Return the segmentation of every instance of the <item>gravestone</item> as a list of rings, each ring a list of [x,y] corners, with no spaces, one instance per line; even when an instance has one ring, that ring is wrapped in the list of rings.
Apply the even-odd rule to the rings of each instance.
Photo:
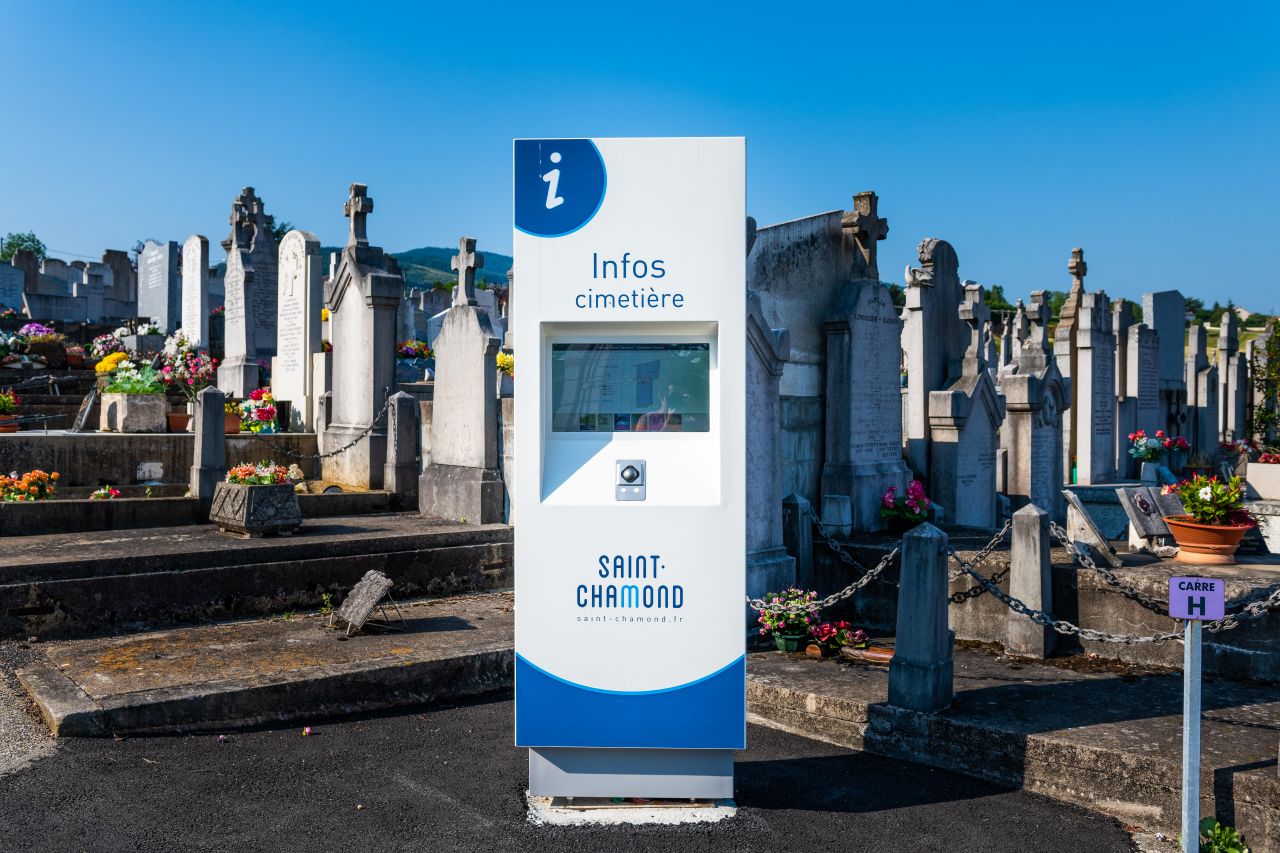
[[[313,233],[291,229],[279,243],[277,310],[277,354],[272,360],[271,382],[275,399],[291,401],[289,431],[311,432],[314,428],[313,358],[321,351],[321,311],[324,294],[320,241]]]
[[[905,268],[906,306],[902,314],[904,322],[901,347],[907,368],[907,387],[902,399],[906,454],[913,471],[928,482],[930,469],[929,445],[932,437],[929,413],[930,392],[943,390],[960,377],[962,364],[969,341],[965,325],[959,322],[957,313],[964,298],[958,274],[958,258],[952,246],[945,241],[929,238],[918,244],[917,253],[921,263],[921,269]]]
[[[902,495],[911,476],[902,458],[902,429],[901,388],[898,357],[903,325],[895,310],[887,287],[878,280],[877,243],[887,235],[888,223],[877,215],[877,198],[872,191],[854,196],[854,209],[843,216],[842,227],[855,243],[850,277],[823,324],[826,354],[826,395],[825,454],[821,477],[821,495],[847,495],[852,501],[854,531],[858,533],[884,529],[884,520],[880,516],[881,497],[891,485]]]
[[[1066,529],[1068,536],[1078,549],[1083,550],[1096,561],[1100,558],[1113,567],[1118,567],[1122,565],[1113,545],[1099,528],[1077,495],[1070,490],[1064,490],[1068,508]]]
[[[166,334],[177,328],[182,316],[180,273],[179,262],[181,251],[175,240],[161,243],[148,240],[138,256],[138,314],[157,323]]]
[[[1115,338],[1111,328],[1112,320],[1106,293],[1081,293],[1075,320],[1075,374],[1071,377],[1074,398],[1069,418],[1064,418],[1064,445],[1075,446],[1075,482],[1085,485],[1112,482],[1115,474]],[[1058,354],[1060,369],[1063,358]]]
[[[373,612],[388,594],[393,584],[383,573],[376,570],[369,570],[353,588],[334,615],[338,622],[347,624],[346,634],[350,635],[353,631],[359,631],[368,621]]]
[[[507,282],[506,315],[504,319],[507,331],[504,337],[502,348],[504,352],[514,353],[513,289],[514,281],[514,269],[509,269],[506,274]],[[748,244],[754,243],[754,236],[755,222],[751,219],[752,236]]]
[[[245,187],[233,202],[231,218],[232,231],[221,244],[228,254],[228,278],[225,282],[227,313],[231,313],[232,285],[230,278],[230,260],[233,242],[246,253],[245,265],[253,270],[252,286],[247,288],[243,297],[243,307],[248,337],[249,353],[262,361],[268,361],[276,352],[277,288],[278,249],[273,232],[274,218],[266,214],[262,199],[257,196],[253,187]]]
[[[409,342],[417,340],[417,332],[414,320],[414,310],[409,293],[402,296],[397,308],[396,321],[397,328],[396,332],[397,342]]]
[[[231,397],[242,400],[258,387],[260,376],[256,346],[258,321],[256,311],[260,300],[256,294],[267,283],[258,281],[256,270],[248,248],[252,239],[252,220],[246,208],[237,201],[233,206],[231,217],[232,235],[229,241],[225,281],[226,297],[224,320],[224,359],[218,368],[217,386]]]
[[[132,316],[137,314],[136,306],[137,294],[137,273],[128,257],[128,253],[122,250],[106,249],[102,256],[101,262],[111,270],[112,289],[110,295],[113,300],[120,303],[134,302],[135,306],[134,310],[128,313]]]
[[[1219,403],[1221,410],[1219,429],[1223,441],[1253,438],[1247,434],[1248,405],[1251,398],[1248,362],[1239,349],[1239,325],[1237,315],[1229,310],[1222,315],[1218,340],[1217,361],[1219,385]]]
[[[1063,413],[1071,404],[1070,381],[1062,377],[1050,347],[1048,330],[1051,315],[1044,290],[1031,293],[1029,307],[1019,306],[1018,315],[1021,319],[1022,341],[1018,358],[1003,375],[1001,385],[1007,411],[1006,420],[1000,431],[1000,439],[1007,458],[1006,491],[1015,509],[1031,503],[1046,511],[1051,519],[1060,523],[1066,519],[1062,494],[1063,478]]]
[[[330,324],[334,354],[331,398],[324,416],[322,451],[334,450],[364,435],[350,450],[322,460],[322,479],[347,487],[362,489],[382,489],[387,455],[387,429],[386,406],[395,384],[395,315],[405,288],[396,260],[368,242],[365,218],[375,209],[364,184],[352,183],[343,210],[350,221],[348,241],[325,288],[325,302],[330,311]]]
[[[1053,613],[1049,514],[1035,504],[1028,504],[1014,513],[1010,552],[1009,594],[1034,610]],[[1021,614],[1011,611],[1006,616],[1006,646],[1012,654],[1043,659],[1053,651],[1056,633],[1052,628],[1035,623]]]
[[[1186,315],[1186,301],[1180,292],[1173,290],[1143,294],[1143,323],[1155,330],[1159,346],[1157,374],[1161,400],[1164,410],[1164,427],[1170,435],[1186,435],[1186,417],[1187,391],[1185,371]]]
[[[17,311],[21,312],[23,305],[23,290],[24,274],[21,270],[9,264],[0,264],[0,307],[11,308]]]
[[[1191,326],[1187,347],[1185,368],[1186,376],[1188,422],[1192,454],[1202,462],[1216,455],[1220,438],[1219,427],[1220,415],[1218,395],[1218,367],[1210,365],[1207,352],[1207,327],[1201,323]]]
[[[1143,539],[1151,539],[1157,537],[1166,537],[1170,535],[1170,531],[1159,508],[1151,487],[1143,486],[1134,486],[1117,489],[1121,504],[1125,511],[1134,532]]]
[[[1158,371],[1159,344],[1157,334],[1144,323],[1127,328],[1123,347],[1118,347],[1118,352],[1125,352],[1125,370],[1123,376],[1117,376],[1124,381],[1122,387],[1117,389],[1116,468],[1118,476],[1131,479],[1139,474],[1139,464],[1128,452],[1129,445],[1128,434],[1141,430],[1151,437],[1165,428],[1165,409],[1161,402]]]
[[[215,387],[206,387],[197,394],[193,420],[194,442],[195,447],[193,461],[189,474],[189,490],[191,496],[203,502],[207,508],[212,500],[217,484],[223,481],[227,471],[225,429],[224,394]]]
[[[1054,331],[1054,355],[1063,378],[1071,380],[1072,404],[1063,419],[1064,437],[1063,450],[1064,482],[1072,483],[1078,448],[1079,423],[1087,417],[1083,410],[1091,401],[1083,395],[1077,379],[1078,369],[1078,353],[1077,316],[1080,300],[1084,292],[1084,280],[1087,274],[1087,265],[1083,256],[1083,248],[1072,249],[1067,271],[1072,277],[1072,284],[1067,297],[1060,309],[1059,321]]]
[[[1002,317],[999,337],[1000,343],[998,359],[1000,371],[1011,365],[1015,358],[1012,315],[1007,311],[1002,313]],[[1018,300],[1018,305],[1021,309],[1021,300]]]
[[[494,364],[500,341],[494,334],[488,315],[478,304],[475,289],[475,271],[483,266],[483,255],[475,253],[476,239],[463,237],[451,266],[459,274],[452,307],[447,311],[434,347],[436,367],[430,436],[430,461],[419,480],[419,508],[423,516],[465,520],[469,523],[482,524],[503,521],[503,490],[498,464],[498,415],[497,376]]]
[[[895,652],[890,662],[888,685],[889,705],[934,714],[950,706],[953,695],[953,632],[949,629],[946,549],[948,541],[946,534],[926,521],[903,536],[898,602]]]
[[[190,235],[183,244],[182,255],[182,303],[181,326],[185,336],[196,347],[205,349],[209,346],[208,325],[210,309],[208,295],[209,248],[207,238],[200,235]]]
[[[993,528],[998,526],[995,478],[997,431],[1004,419],[1006,402],[997,393],[985,360],[983,334],[990,317],[982,287],[977,284],[966,286],[964,302],[957,311],[957,320],[969,326],[969,344],[963,359],[960,377],[945,390],[932,391],[929,396],[929,411],[931,432],[929,478],[932,498],[949,509],[948,522],[962,526]]]

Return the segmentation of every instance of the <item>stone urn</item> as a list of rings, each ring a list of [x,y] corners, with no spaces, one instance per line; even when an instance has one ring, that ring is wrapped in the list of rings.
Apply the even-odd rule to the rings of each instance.
[[[1179,548],[1176,560],[1183,563],[1221,565],[1235,563],[1235,554],[1243,538],[1250,528],[1250,525],[1215,525],[1198,523],[1189,515],[1179,516],[1165,516],[1165,521]]]
[[[101,403],[99,430],[105,432],[138,433],[165,433],[168,426],[168,401],[164,394],[143,394],[103,393]]]
[[[300,526],[302,521],[299,503],[292,484],[266,485],[245,485],[225,482],[217,483],[212,500],[209,520],[224,532],[239,534],[245,537],[257,537],[272,533],[287,535]]]

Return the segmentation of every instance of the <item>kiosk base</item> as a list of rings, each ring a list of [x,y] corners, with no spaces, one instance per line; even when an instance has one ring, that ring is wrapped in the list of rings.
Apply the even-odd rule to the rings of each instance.
[[[551,797],[643,797],[657,799],[727,799],[733,796],[733,751],[717,749],[549,748],[529,749],[529,791],[532,796]]]

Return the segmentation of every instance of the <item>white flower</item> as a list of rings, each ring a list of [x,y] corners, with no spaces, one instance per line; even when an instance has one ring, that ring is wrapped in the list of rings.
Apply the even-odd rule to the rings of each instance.
[[[1212,490],[1209,486],[1205,486],[1198,492],[1200,499],[1208,501],[1212,498]]]
[[[118,328],[112,333],[114,337],[118,338],[122,338],[131,334],[131,333],[127,327],[122,326]]]

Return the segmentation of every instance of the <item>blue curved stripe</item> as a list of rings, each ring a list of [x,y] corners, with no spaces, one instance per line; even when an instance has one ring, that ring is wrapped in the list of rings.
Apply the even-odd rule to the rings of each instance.
[[[517,654],[515,665],[516,709],[516,747],[669,748],[745,749],[745,657],[741,657],[717,672],[684,685],[659,690],[635,692],[610,691],[578,685],[548,673]]]
[[[542,675],[574,688],[604,694],[629,696],[653,695],[688,688],[718,676],[727,670],[739,665],[743,661],[741,657],[714,673],[684,684],[654,690],[636,691],[623,691],[611,690],[583,685],[564,679],[539,667],[518,654],[517,659]]]

